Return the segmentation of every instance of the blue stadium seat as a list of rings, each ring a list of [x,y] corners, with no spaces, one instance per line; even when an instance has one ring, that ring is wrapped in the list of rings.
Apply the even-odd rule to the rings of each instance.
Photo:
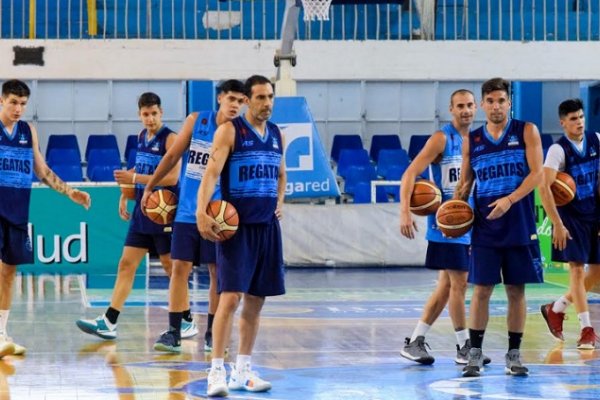
[[[52,168],[57,165],[75,165],[80,168],[81,166],[81,161],[80,154],[78,149],[68,148],[52,148],[48,153],[46,159],[48,165]]]
[[[371,202],[371,182],[358,182],[355,187],[353,197],[353,202],[357,204],[363,204]],[[376,199],[375,199],[377,203],[388,202],[388,198],[384,187],[377,187],[376,190]]]
[[[82,169],[80,165],[68,164],[58,164],[50,168],[64,181],[71,182],[79,182],[84,181],[83,176]]]
[[[370,165],[370,161],[368,153],[365,149],[343,149],[340,153],[339,161],[337,167],[337,175],[338,175],[346,179],[349,168],[354,165],[356,166],[360,165],[365,166]]]
[[[372,137],[370,149],[369,154],[372,160],[376,162],[378,161],[380,151],[384,149],[400,149],[402,148],[399,136],[391,134],[393,135],[375,135]]]
[[[363,144],[360,135],[334,135],[332,147],[331,152],[331,157],[337,164],[339,161],[340,153],[342,149],[363,149]]]
[[[128,162],[129,162],[129,157],[132,150],[136,150],[137,149],[138,141],[138,135],[129,135],[127,138],[125,151],[124,154],[124,160]]]
[[[112,175],[112,171],[121,168],[121,162],[118,150],[112,149],[94,149],[90,151],[87,168],[87,177],[93,181],[114,181],[114,177]]]
[[[116,150],[118,154],[120,154],[116,138],[116,136],[112,134],[103,134],[101,135],[97,134],[93,134],[88,137],[87,145],[85,152],[85,159],[89,162],[90,151],[94,149],[112,149]]]
[[[543,151],[543,155],[545,160],[545,158],[549,148],[554,142],[553,138],[551,134],[541,134],[541,140]]]
[[[355,186],[359,182],[369,182],[372,180],[376,179],[376,173],[375,168],[371,165],[354,165],[349,168],[347,176],[344,183],[344,192],[349,194],[353,194]]]
[[[386,179],[392,179],[387,177],[389,169],[394,166],[401,167],[403,172],[408,166],[409,162],[407,151],[403,149],[382,149],[379,155],[379,159],[377,163],[377,174],[382,177]]]
[[[427,140],[429,139],[430,135],[412,135],[410,139],[408,154],[410,160],[414,160],[416,156],[424,146]]]
[[[51,134],[48,138],[48,143],[46,149],[46,157],[47,159],[51,151],[51,150],[59,148],[62,149],[73,149],[77,151],[79,155],[79,159],[81,160],[81,155],[79,147],[77,138],[75,134]]]
[[[135,163],[136,159],[137,149],[133,149],[135,150],[129,152],[127,160],[127,169],[131,169],[135,167]]]

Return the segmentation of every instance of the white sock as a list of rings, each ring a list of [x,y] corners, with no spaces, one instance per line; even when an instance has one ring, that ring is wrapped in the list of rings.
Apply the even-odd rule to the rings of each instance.
[[[425,336],[431,327],[431,326],[419,320],[412,334],[410,342],[411,342],[415,341],[418,336]]]
[[[455,332],[457,343],[461,348],[469,338],[469,333],[468,329],[462,329],[464,330],[456,331]]]
[[[243,355],[239,354],[236,359],[236,370],[241,371],[245,369],[246,368],[250,369],[251,361],[251,355]]]
[[[552,307],[552,311],[556,313],[564,313],[565,311],[571,303],[567,299],[563,294],[558,300],[554,302]]]
[[[10,310],[0,310],[0,335],[7,335],[7,324],[9,316]]]
[[[578,314],[578,318],[580,322],[580,325],[582,329],[587,327],[591,327],[590,315],[589,311],[587,311]]]
[[[222,358],[213,358],[211,361],[211,369],[218,368],[224,368],[224,359]]]

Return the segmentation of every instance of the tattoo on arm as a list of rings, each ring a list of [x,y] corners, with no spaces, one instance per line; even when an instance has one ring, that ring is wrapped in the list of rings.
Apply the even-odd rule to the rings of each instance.
[[[52,170],[48,168],[45,175],[42,177],[41,181],[59,193],[64,194],[68,194],[70,187],[55,174]]]

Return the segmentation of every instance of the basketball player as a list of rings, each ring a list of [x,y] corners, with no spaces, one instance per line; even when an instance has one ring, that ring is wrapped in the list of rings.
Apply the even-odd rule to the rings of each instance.
[[[12,299],[12,291],[17,265],[33,263],[32,243],[28,233],[29,207],[33,173],[44,183],[59,193],[66,195],[70,200],[88,209],[92,203],[89,194],[70,187],[57,176],[47,165],[39,149],[38,134],[33,125],[21,120],[26,108],[31,89],[23,82],[18,80],[8,80],[2,84],[0,119],[1,130],[0,135],[0,199],[0,255],[2,263],[0,287],[0,358],[10,354],[25,355],[26,348],[13,342],[7,335],[7,325]]]
[[[577,349],[590,350],[595,349],[596,335],[591,324],[586,292],[600,280],[600,257],[598,213],[597,203],[599,205],[598,182],[600,147],[600,134],[593,132],[585,132],[585,119],[582,100],[578,99],[570,99],[562,102],[558,108],[559,119],[565,135],[550,147],[544,166],[544,182],[540,187],[541,198],[545,210],[553,225],[553,246],[552,261],[568,262],[570,283],[569,292],[552,303],[541,306],[542,315],[546,321],[551,332],[556,338],[563,340],[563,322],[567,306],[573,301],[580,322],[581,332],[577,345]],[[576,184],[576,198],[568,204],[557,208],[549,186],[554,182],[558,171],[564,171],[572,177]],[[586,262],[589,266],[587,274],[583,271]]]
[[[189,312],[188,279],[193,266],[207,262],[210,280],[207,327],[204,339],[204,351],[212,351],[212,326],[219,299],[216,286],[216,255],[215,244],[201,237],[196,224],[196,209],[198,188],[206,167],[214,133],[218,126],[238,116],[245,99],[243,83],[237,80],[228,80],[219,86],[217,101],[219,105],[218,112],[208,111],[194,112],[189,115],[180,131],[174,144],[164,156],[145,189],[142,204],[144,204],[157,183],[172,170],[187,151],[187,161],[181,176],[179,203],[173,229],[171,256],[173,260],[173,268],[169,288],[169,329],[161,335],[154,346],[155,351],[181,352],[180,328],[184,320],[192,318]],[[220,199],[220,190],[218,184],[215,190],[215,197]]]
[[[162,123],[161,99],[155,93],[147,92],[140,96],[138,102],[139,115],[144,128],[139,134],[134,168],[130,170],[114,170],[115,181],[121,184],[135,184],[136,202],[131,216],[127,210],[126,199],[122,194],[119,201],[119,214],[122,219],[131,221],[118,267],[117,276],[110,304],[105,313],[92,320],[80,319],[75,323],[83,332],[94,335],[106,340],[117,339],[117,319],[132,288],[137,268],[150,249],[155,249],[159,255],[160,261],[167,274],[170,275],[171,269],[170,249],[171,243],[171,225],[157,225],[142,213],[140,201],[143,193],[143,187],[150,179],[154,170],[165,153],[175,142],[176,134]],[[179,169],[175,167],[159,184],[176,193]],[[185,329],[185,334],[192,336],[197,333],[197,329],[191,322]]]
[[[427,238],[428,244],[425,266],[439,271],[437,285],[426,304],[422,315],[410,338],[406,338],[405,345],[401,352],[402,357],[423,364],[432,364],[435,360],[426,350],[425,336],[447,304],[456,335],[457,351],[455,362],[459,364],[466,364],[470,347],[469,334],[466,326],[465,307],[465,296],[469,263],[470,232],[463,236],[453,239],[444,237],[437,226],[435,215],[429,215],[428,220]],[[431,164],[433,175],[433,179],[442,192],[442,202],[450,199],[458,182],[462,158],[461,152],[463,139],[468,140],[468,135],[476,110],[476,105],[473,93],[465,89],[460,89],[451,94],[449,109],[452,116],[452,121],[433,134],[420,152],[411,163],[403,175],[401,184],[400,217],[400,231],[405,237],[412,239],[417,228],[409,208],[411,195],[417,176]]]
[[[240,222],[237,232],[231,239],[217,244],[218,286],[220,297],[213,329],[213,350],[207,390],[208,396],[227,396],[229,390],[266,391],[271,388],[271,383],[259,378],[251,368],[251,355],[259,327],[260,315],[266,297],[285,294],[281,232],[278,220],[282,217],[282,209],[286,180],[283,152],[283,138],[278,126],[268,121],[272,113],[274,93],[272,84],[266,77],[256,75],[249,77],[245,84],[248,109],[244,115],[222,125],[217,129],[205,174],[199,189],[197,214],[198,226],[202,237],[217,242],[219,224],[205,212],[212,197],[217,180],[220,176],[222,198],[232,204],[237,210]],[[225,346],[231,334],[234,314],[243,297],[243,306],[239,326],[240,333],[238,356],[227,385],[224,363]]]
[[[463,160],[460,179],[454,196],[462,200],[467,200],[475,180],[474,203],[474,218],[469,276],[469,282],[474,284],[470,310],[470,339],[472,348],[469,352],[468,363],[463,370],[463,376],[479,376],[483,367],[482,343],[489,316],[489,300],[496,284],[504,283],[508,301],[507,321],[508,333],[508,351],[505,357],[506,373],[521,376],[528,375],[528,369],[522,365],[520,358],[520,347],[525,325],[526,312],[525,283],[543,283],[543,274],[535,220],[533,190],[543,180],[541,139],[535,124],[509,118],[510,106],[510,83],[500,78],[493,78],[483,83],[481,105],[486,115],[486,123],[470,133],[469,140],[463,141]]]

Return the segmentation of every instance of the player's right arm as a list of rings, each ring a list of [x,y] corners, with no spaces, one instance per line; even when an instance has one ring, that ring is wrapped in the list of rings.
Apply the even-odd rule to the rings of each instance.
[[[443,132],[437,131],[428,139],[424,147],[410,164],[404,173],[402,177],[400,188],[400,230],[402,235],[410,239],[414,239],[414,232],[418,230],[410,212],[410,198],[412,194],[416,177],[428,167],[434,161],[443,154],[446,144],[446,137]]]
[[[467,137],[462,143],[462,161],[459,181],[456,187],[453,198],[455,199],[459,199],[467,202],[474,182],[474,177],[473,170],[471,166],[470,157],[470,145]]]
[[[564,167],[565,156],[564,151],[561,146],[557,144],[552,144],[549,149],[544,166],[544,172],[542,181],[538,186],[543,207],[553,226],[552,242],[554,247],[559,250],[563,250],[566,246],[568,239],[571,239],[570,233],[564,225],[560,216],[557,210],[556,204],[550,188],[556,178],[558,171]]]
[[[218,179],[230,154],[233,150],[235,137],[235,128],[231,122],[228,122],[219,126],[215,133],[208,163],[199,188],[198,192],[196,216],[198,230],[203,238],[213,241],[217,241],[220,239],[217,234],[219,230],[219,225],[206,211],[208,205],[212,197]]]
[[[169,174],[180,161],[182,156],[189,147],[191,142],[193,128],[199,113],[195,112],[188,115],[174,142],[167,150],[154,172],[145,186],[143,196],[141,202],[143,212],[145,212],[145,206],[148,198],[159,182]]]

